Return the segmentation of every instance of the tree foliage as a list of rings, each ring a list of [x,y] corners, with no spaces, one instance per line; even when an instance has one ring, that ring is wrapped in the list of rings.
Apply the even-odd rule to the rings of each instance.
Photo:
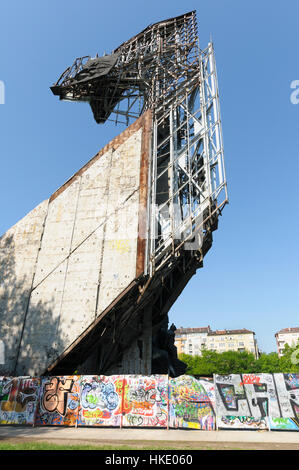
[[[261,353],[260,357],[256,359],[253,354],[246,351],[242,352],[234,351],[228,351],[221,353],[209,350],[203,350],[201,356],[194,356],[183,354],[178,356],[187,366],[186,374],[197,376],[211,376],[214,374],[228,375],[229,374],[252,373],[299,373],[299,340],[297,345],[293,347],[286,345],[283,356],[280,358],[276,352],[266,353]]]

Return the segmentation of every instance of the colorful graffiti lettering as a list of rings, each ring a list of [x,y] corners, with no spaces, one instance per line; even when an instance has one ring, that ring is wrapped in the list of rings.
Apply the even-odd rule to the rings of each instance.
[[[36,421],[37,425],[67,425],[72,426],[76,425],[79,408],[79,400],[80,390],[78,378],[74,376],[68,377],[59,377],[45,378],[42,380],[39,404],[37,411]]]
[[[297,422],[299,423],[299,391],[298,380],[299,374],[245,374],[243,375],[233,374],[230,376],[223,376],[215,375],[214,379],[216,387],[216,406],[217,424],[219,428],[228,428],[235,427],[239,429],[245,429],[255,427],[262,429],[299,429]]]
[[[123,378],[118,376],[104,377],[106,376],[85,376],[81,378],[80,386],[81,388],[81,397],[80,401],[81,407],[78,425],[111,426],[120,426],[121,420],[121,409],[123,382]]]
[[[242,377],[243,381],[239,384],[241,385],[250,384],[259,384],[260,382],[260,377],[253,374],[243,374]]]
[[[167,427],[168,385],[168,377],[162,375],[160,376],[151,376],[147,377],[139,376],[126,376],[124,385],[123,416],[123,424],[126,426],[134,426]]]
[[[74,381],[71,379],[66,379],[54,377],[50,382],[45,384],[45,390],[42,401],[44,409],[49,412],[57,411],[63,417],[66,413],[68,394],[72,389]]]
[[[293,418],[284,418],[280,417],[278,418],[269,418],[270,425],[270,429],[273,430],[299,430],[299,419]]]
[[[52,425],[80,426],[145,427],[163,427],[213,430],[218,429],[259,429],[299,431],[299,374],[233,374],[224,376],[216,375],[212,379],[183,376],[172,379],[165,375],[141,376],[77,376],[33,378],[27,377],[0,377],[0,424],[22,424],[39,426]]]
[[[2,377],[0,380],[0,424],[33,424],[35,410],[38,397],[40,380],[36,378],[7,378]]]
[[[266,418],[260,418],[236,416],[223,416],[219,419],[217,416],[217,423],[219,428],[223,427],[229,428],[250,429],[254,428],[259,429],[268,429],[268,423]]]
[[[169,422],[170,427],[179,428],[187,428],[211,430],[215,428],[214,397],[214,387],[213,383],[205,379],[200,379],[198,380],[192,377],[183,376],[178,378],[170,380]]]

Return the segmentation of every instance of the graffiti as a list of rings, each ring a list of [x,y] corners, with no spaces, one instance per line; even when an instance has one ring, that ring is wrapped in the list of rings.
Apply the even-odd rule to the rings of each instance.
[[[37,404],[38,395],[39,391],[40,379],[36,378],[18,378],[0,377],[0,424],[33,424],[34,417]]]
[[[126,426],[163,427],[167,427],[167,418],[168,414],[167,410],[168,406],[168,380],[167,376],[159,375],[161,376],[151,376],[147,377],[139,376],[125,376],[124,385],[123,414],[123,425]]]
[[[268,429],[268,422],[266,418],[260,418],[236,416],[223,416],[219,419],[217,416],[217,424],[219,428],[224,427],[228,428],[251,429]]]
[[[224,377],[215,374],[214,379],[216,387],[216,407],[217,423],[219,427],[223,428],[230,427],[243,428],[256,427],[274,429],[298,429],[299,415],[299,374],[245,374],[243,375],[233,374],[229,377]],[[246,420],[244,422],[243,417],[249,418],[253,424]]]
[[[260,382],[260,377],[255,375],[256,374],[243,374],[242,379],[244,380],[239,384],[241,385],[243,385],[248,384],[246,385],[253,384],[259,384]]]
[[[113,250],[115,250],[122,254],[128,253],[130,250],[130,240],[126,239],[122,239],[118,240],[109,240],[109,247]]]
[[[78,378],[74,376],[69,377],[59,377],[45,378],[42,380],[40,397],[36,420],[37,425],[65,425],[74,426],[77,420],[77,416],[79,409],[79,393],[80,391]]]
[[[284,376],[286,386],[288,390],[295,389],[299,389],[299,374],[283,374]]]
[[[74,381],[71,379],[64,379],[53,377],[50,382],[45,384],[45,392],[42,400],[43,406],[46,411],[51,412],[57,411],[60,415],[64,416],[66,412],[68,394],[72,389]]]
[[[245,393],[240,393],[240,394],[235,391],[235,389],[234,385],[227,384],[217,384],[217,386],[218,392],[227,411],[237,411],[239,407],[239,401],[246,399]]]
[[[269,421],[270,429],[273,430],[299,430],[299,419],[293,418],[281,418],[283,417],[277,418],[271,418],[270,416]]]
[[[107,384],[103,383],[98,384],[85,384],[82,392],[81,399],[82,406],[92,409],[98,407],[102,408],[106,408],[110,410],[117,408],[119,400],[118,394],[114,391],[114,387],[112,383]]]
[[[80,381],[81,395],[81,407],[78,425],[109,426],[120,426],[121,418],[121,406],[123,383],[123,378],[119,376],[112,376],[108,377],[104,376],[83,376]]]
[[[149,427],[164,427],[212,430],[217,429],[237,429],[286,430],[299,431],[299,374],[289,373],[275,374],[247,374],[215,375],[213,379],[201,378],[197,379],[186,375],[172,379],[165,375],[141,376],[126,375],[104,376],[77,376],[33,378],[27,377],[0,377],[0,424],[47,426],[59,425],[74,426]]]
[[[152,406],[156,401],[160,401],[160,395],[159,390],[153,387],[148,390],[145,390],[141,388],[139,388],[136,390],[131,390],[130,393],[130,400],[133,402],[138,403],[142,403],[144,404],[146,408]]]
[[[211,430],[215,428],[214,395],[214,386],[213,382],[206,379],[200,379],[198,380],[189,376],[182,376],[171,380],[170,381],[169,423],[170,427],[179,428],[187,428]]]

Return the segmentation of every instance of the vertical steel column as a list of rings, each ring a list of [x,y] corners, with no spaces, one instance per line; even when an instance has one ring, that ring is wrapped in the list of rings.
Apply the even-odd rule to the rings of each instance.
[[[154,273],[155,265],[154,257],[155,249],[155,245],[157,233],[156,227],[157,225],[157,218],[156,195],[157,171],[157,120],[155,116],[153,123],[153,137],[152,154],[151,177],[150,181],[151,181],[150,189],[151,193],[151,197],[150,218],[150,231],[148,241],[149,246],[150,244],[149,259],[149,273],[151,277]]]
[[[206,177],[208,192],[210,194],[212,194],[212,189],[210,169],[209,154],[209,141],[208,130],[207,111],[207,107],[205,85],[205,80],[206,78],[204,72],[204,56],[202,53],[200,64],[200,83],[201,81],[200,90],[200,102],[201,114],[203,130],[203,156],[205,168]]]

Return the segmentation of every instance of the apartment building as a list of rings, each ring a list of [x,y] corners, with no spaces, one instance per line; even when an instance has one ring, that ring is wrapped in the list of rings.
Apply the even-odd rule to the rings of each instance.
[[[255,332],[245,329],[237,329],[235,330],[220,330],[212,331],[208,334],[207,339],[207,349],[216,351],[220,353],[227,351],[246,351],[254,354],[255,358],[258,358],[259,354],[258,350],[257,341],[255,337]]]
[[[275,334],[276,342],[277,346],[278,354],[280,357],[283,355],[283,351],[286,344],[287,344],[292,347],[296,346],[297,343],[299,339],[299,327],[295,327],[293,328],[286,328],[279,331]]]
[[[208,327],[198,328],[184,328],[182,327],[176,330],[175,340],[175,344],[177,347],[178,354],[183,353],[193,355],[201,355],[202,348],[215,351],[219,353],[227,351],[247,351],[253,353],[256,359],[259,355],[257,343],[254,332],[246,329],[230,330],[220,330],[212,331],[209,325]]]
[[[207,340],[207,336],[210,331],[210,326],[205,327],[197,328],[185,328],[181,327],[175,331],[175,345],[177,348],[178,355],[183,353],[191,355],[200,355],[202,349],[206,346]]]

